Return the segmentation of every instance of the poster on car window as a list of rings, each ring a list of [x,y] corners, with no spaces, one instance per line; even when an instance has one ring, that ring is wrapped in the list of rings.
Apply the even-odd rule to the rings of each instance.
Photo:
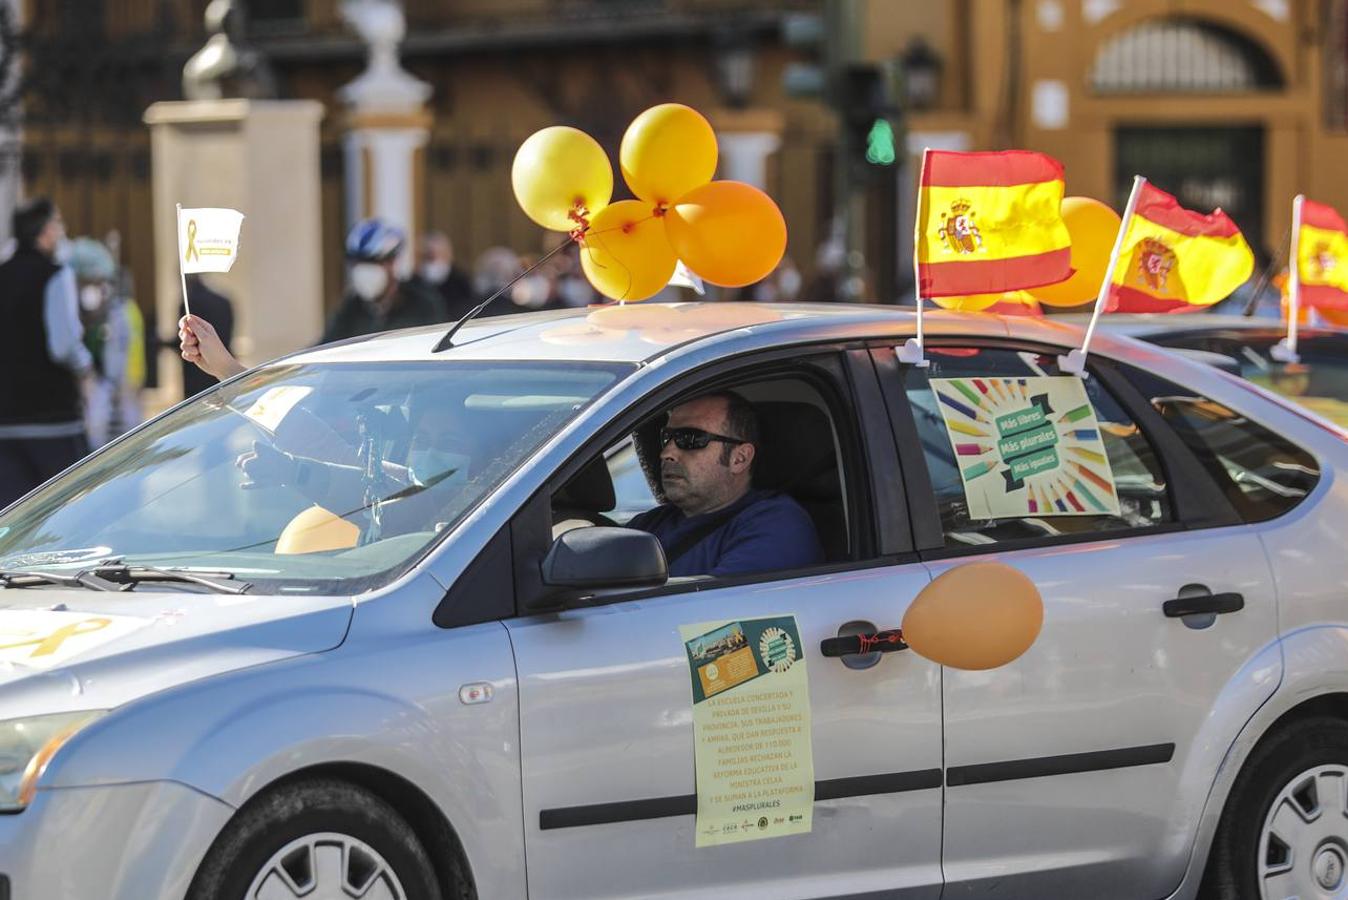
[[[956,378],[931,380],[965,493],[970,520],[1050,516],[1119,515],[1116,486],[1096,417],[1081,379],[1074,376],[1012,378]]]
[[[793,615],[680,626],[691,675],[697,796],[696,847],[707,847],[811,831],[814,788],[808,682],[801,638]]]

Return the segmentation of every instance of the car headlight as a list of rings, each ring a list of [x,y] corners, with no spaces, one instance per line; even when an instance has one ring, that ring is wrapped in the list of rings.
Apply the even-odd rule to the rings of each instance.
[[[23,809],[32,801],[38,780],[50,761],[64,744],[83,727],[104,714],[100,709],[38,716],[0,721],[0,812],[15,812]]]

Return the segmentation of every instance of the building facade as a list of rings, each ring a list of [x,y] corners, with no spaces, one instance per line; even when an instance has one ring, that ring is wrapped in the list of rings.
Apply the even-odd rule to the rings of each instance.
[[[1338,163],[1348,146],[1348,0],[728,0],[405,0],[404,66],[433,87],[431,136],[418,161],[416,227],[446,230],[465,264],[491,246],[540,253],[547,237],[517,210],[508,175],[514,151],[528,134],[550,124],[571,124],[591,132],[615,157],[625,124],[649,105],[673,99],[705,111],[722,137],[722,176],[757,181],[779,201],[789,223],[791,255],[810,284],[821,250],[836,233],[850,184],[836,118],[828,100],[788,93],[792,65],[876,61],[895,74],[909,164],[896,181],[851,186],[861,197],[858,244],[873,278],[869,298],[892,299],[909,286],[912,156],[924,146],[977,150],[1016,146],[1049,152],[1066,164],[1068,193],[1098,197],[1120,208],[1133,173],[1144,174],[1192,207],[1226,207],[1265,257],[1283,244],[1295,192],[1348,209],[1348,168]],[[202,0],[23,0],[29,58],[22,172],[26,192],[53,194],[76,232],[100,235],[116,228],[147,312],[153,310],[148,136],[140,117],[149,102],[180,97],[181,65],[202,43]],[[344,231],[341,87],[361,71],[365,50],[341,22],[339,0],[244,0],[248,41],[266,54],[280,95],[324,102],[322,171],[326,294],[334,303],[342,282],[341,239]],[[853,29],[844,39],[792,40],[793,29],[812,18]]]

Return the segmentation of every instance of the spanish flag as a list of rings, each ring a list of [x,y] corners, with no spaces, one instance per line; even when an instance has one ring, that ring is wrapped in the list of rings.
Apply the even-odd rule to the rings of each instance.
[[[1132,214],[1122,225],[1125,231],[1118,262],[1115,268],[1105,312],[1190,312],[1224,299],[1249,278],[1254,268],[1254,255],[1235,223],[1220,209],[1205,215],[1182,208],[1174,197],[1142,180]]]
[[[1063,165],[1041,153],[1025,151],[979,152],[968,153],[928,150],[924,155],[918,201],[916,245],[920,297],[937,297],[1001,293],[1063,281],[1070,276],[1070,237],[1060,211],[1064,190]]]
[[[1333,207],[1303,198],[1301,210],[1301,225],[1297,240],[1297,248],[1300,303],[1302,309],[1313,307],[1319,309],[1348,310],[1348,225]]]

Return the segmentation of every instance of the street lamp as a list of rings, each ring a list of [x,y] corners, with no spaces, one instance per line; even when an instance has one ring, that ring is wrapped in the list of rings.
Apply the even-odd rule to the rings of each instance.
[[[713,44],[716,83],[728,106],[739,109],[747,106],[754,86],[756,63],[756,51],[748,38],[738,34],[721,34]]]
[[[915,37],[901,55],[899,61],[901,67],[905,107],[914,110],[928,110],[936,105],[940,96],[941,59],[922,37]]]

